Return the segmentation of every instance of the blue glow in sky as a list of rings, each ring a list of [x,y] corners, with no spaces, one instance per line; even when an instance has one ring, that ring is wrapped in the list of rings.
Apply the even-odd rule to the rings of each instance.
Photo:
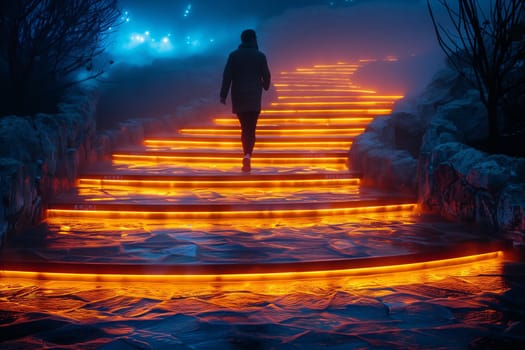
[[[122,23],[119,27],[112,44],[111,51],[118,61],[137,63],[142,63],[161,57],[183,57],[215,50],[222,50],[238,43],[238,33],[245,28],[257,28],[260,22],[281,14],[287,10],[309,6],[344,7],[353,5],[359,1],[372,1],[370,0],[261,0],[257,1],[237,0],[216,1],[206,0],[151,0],[147,1],[131,0],[123,0],[119,2],[123,9]]]

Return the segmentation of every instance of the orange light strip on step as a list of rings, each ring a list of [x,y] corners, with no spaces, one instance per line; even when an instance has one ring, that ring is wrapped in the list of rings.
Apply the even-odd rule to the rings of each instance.
[[[244,201],[252,201],[256,203],[260,199],[281,201],[300,191],[305,191],[313,195],[311,187],[302,186],[289,186],[283,185],[281,186],[277,183],[267,185],[269,186],[251,184],[251,186],[243,185],[235,187],[227,184],[214,183],[208,187],[204,187],[200,184],[189,182],[184,185],[169,187],[161,187],[156,184],[152,186],[151,182],[144,184],[138,184],[138,186],[115,186],[107,183],[102,186],[82,186],[78,188],[78,196],[85,203],[89,205],[93,205],[108,203],[121,203],[125,201],[131,200],[135,202],[157,200],[168,200],[170,204],[184,203],[184,201],[189,199],[209,198],[209,196],[219,196],[215,203],[227,203],[228,200],[238,200],[239,196]],[[318,184],[318,190],[324,189],[334,196],[358,196],[360,190],[358,185],[334,184],[336,185],[322,184]],[[242,196],[238,191],[242,188]]]
[[[149,220],[168,219],[203,219],[266,218],[278,218],[333,215],[347,215],[371,212],[400,211],[414,211],[418,205],[414,204],[405,204],[374,206],[343,208],[315,209],[264,210],[258,211],[254,210],[244,211],[238,211],[232,210],[228,211],[198,212],[192,212],[128,211],[88,210],[52,209],[47,210],[47,217],[66,216],[100,218],[136,218]],[[96,204],[91,205],[96,207]]]
[[[256,132],[258,136],[271,136],[275,135],[296,136],[308,136],[331,135],[336,135],[355,136],[360,134],[366,129],[361,127],[355,128],[344,128],[324,129],[320,128],[316,129],[260,129]],[[179,134],[188,135],[240,135],[241,131],[240,128],[230,129],[217,129],[195,128],[184,128],[179,130]]]
[[[354,72],[360,67],[357,65],[347,65],[345,66],[341,65],[336,67],[320,66],[315,66],[312,68],[297,68],[296,67],[295,72],[314,72],[321,73],[325,72],[338,74],[340,72]],[[293,72],[283,72],[280,74],[287,73],[295,73]]]
[[[413,263],[366,267],[328,270],[324,269],[321,262],[317,271],[300,271],[257,273],[245,273],[241,272],[225,274],[191,274],[190,270],[187,274],[133,274],[130,270],[130,274],[78,273],[43,272],[7,270],[0,270],[1,279],[15,278],[62,281],[123,282],[133,282],[133,281],[162,283],[187,282],[197,282],[214,283],[213,289],[216,283],[237,282],[278,281],[316,280],[317,288],[323,283],[323,279],[330,279],[340,277],[352,277],[356,278],[377,275],[387,276],[391,283],[381,283],[381,285],[395,285],[398,274],[407,273],[413,273],[419,270],[426,270],[425,279],[431,279],[433,275],[432,269],[452,268],[457,265],[461,269],[450,274],[455,276],[462,275],[461,271],[469,269],[467,264],[480,264],[491,261],[496,261],[501,263],[504,253],[500,250],[486,253],[456,257],[447,259],[431,260]],[[408,277],[400,276],[403,281],[409,279],[409,282],[402,283],[421,283],[417,275]],[[256,288],[256,286],[246,286],[247,289]],[[346,283],[352,285],[352,279]],[[284,286],[277,288],[277,290],[282,290]],[[289,292],[285,287],[285,295]],[[272,294],[267,291],[262,294]],[[203,288],[197,284],[196,288]],[[292,270],[294,264],[290,264]],[[364,282],[358,282],[360,286]],[[324,283],[331,283],[329,280]],[[171,288],[177,287],[172,285]]]
[[[391,101],[336,101],[314,102],[302,101],[300,102],[272,102],[270,106],[349,106],[353,105],[360,106],[368,106],[387,105],[391,105],[395,102]]]
[[[277,118],[261,117],[258,121],[258,126],[263,126],[289,124],[308,124],[321,125],[319,126],[334,124],[332,125],[340,124],[365,123],[369,123],[374,119],[371,117],[333,117],[317,118],[319,117],[304,118],[300,117],[296,118]],[[213,121],[218,125],[239,125],[239,121],[235,118],[217,118]]]
[[[255,150],[320,150],[343,149],[347,149],[352,145],[352,141],[311,141],[305,142],[281,141],[262,141],[258,140],[255,145]],[[223,141],[218,141],[214,142],[210,141],[180,140],[175,139],[173,140],[145,140],[146,147],[158,149],[168,148],[171,149],[210,149],[233,150],[238,150],[241,146],[240,140],[235,142]]]
[[[316,92],[314,93],[327,92],[336,92],[341,93],[339,92],[350,93],[368,93],[373,94],[377,92],[370,90],[360,90],[352,88],[322,88],[324,87],[316,88],[310,88],[306,87],[302,88],[295,88],[291,87],[287,84],[283,84],[283,87],[276,87],[277,92],[299,93],[303,93],[307,92],[309,93]]]
[[[358,88],[358,86],[352,83],[349,79],[333,78],[319,78],[315,80],[311,79],[307,81],[304,79],[299,79],[292,77],[285,78],[287,79],[281,78],[278,80],[274,81],[274,86],[284,85],[288,86],[301,87],[320,87],[331,88],[335,87],[354,88]]]
[[[340,64],[321,64],[315,65],[312,67],[317,68],[345,68],[343,67],[350,68],[358,68],[361,66],[357,64],[350,64],[342,63]]]
[[[333,95],[304,95],[290,96],[285,95],[283,96],[278,96],[277,99],[280,100],[304,100],[315,99],[319,100],[326,99],[336,99],[347,100],[351,98],[361,99],[380,100],[386,100],[388,103],[392,100],[397,100],[405,97],[402,95],[359,95],[355,96]]]
[[[306,114],[311,113],[327,113],[325,114],[334,113],[362,114],[390,114],[393,109],[274,109],[272,110],[266,109],[261,111],[261,114],[278,114],[283,113],[297,114],[302,113]]]
[[[250,181],[249,179],[245,180],[211,181],[202,180],[188,181],[164,180],[130,180],[108,179],[91,179],[81,178],[77,180],[79,186],[110,187],[123,187],[130,188],[134,187],[157,188],[177,188],[181,187],[188,188],[204,188],[231,187],[235,188],[242,187],[255,189],[259,187],[267,189],[268,188],[292,187],[307,188],[313,186],[333,186],[337,185],[344,186],[358,186],[361,180],[357,178],[337,179],[325,179],[289,180],[285,179],[273,180],[267,180],[261,179]]]
[[[158,164],[178,166],[187,166],[191,165],[198,168],[223,169],[235,169],[240,167],[241,157],[223,157],[171,156],[126,155],[124,154],[113,154],[113,165],[124,165],[134,167],[146,167],[154,164]],[[257,168],[268,166],[305,166],[316,167],[335,170],[346,170],[347,156],[344,157],[323,157],[267,158],[252,158],[252,167]]]
[[[297,68],[293,71],[281,71],[279,75],[303,75],[301,74],[310,75],[322,76],[325,75],[343,75],[348,73],[351,74],[359,69],[356,67],[338,67],[337,69],[323,68]]]
[[[283,87],[304,88],[308,88],[329,89],[333,88],[348,89],[355,89],[358,87],[346,84],[335,84],[328,82],[326,83],[321,83],[323,84],[318,83],[314,84],[298,83],[274,83],[274,87],[278,88]]]
[[[311,72],[292,72],[281,75],[275,78],[275,82],[284,82],[290,80],[294,80],[300,82],[310,83],[320,81],[342,81],[351,82],[350,78],[353,72],[327,72],[317,72],[319,73]]]
[[[225,161],[226,162],[233,161],[238,162],[239,158],[239,155],[225,156],[212,156],[192,155],[184,156],[168,155],[126,154],[114,154],[113,157],[116,160],[122,159],[123,160],[162,160],[171,161],[191,159],[191,160],[209,162],[213,163],[213,161],[221,162]],[[268,161],[281,160],[284,162],[292,162],[295,160],[300,161],[304,159],[306,162],[329,161],[340,161],[346,159],[346,156],[326,156],[320,157],[316,156],[308,157],[268,157],[268,158],[255,155],[252,159],[252,162],[264,162]]]

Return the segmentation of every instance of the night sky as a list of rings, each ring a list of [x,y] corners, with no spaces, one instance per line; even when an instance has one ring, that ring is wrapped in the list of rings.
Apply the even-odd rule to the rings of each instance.
[[[428,24],[423,32],[421,19],[426,18],[426,8],[422,0],[398,0],[394,1],[376,0],[295,0],[290,1],[272,0],[259,1],[231,0],[222,1],[200,0],[171,1],[163,0],[142,1],[136,0],[122,0],[120,3],[123,10],[123,23],[119,28],[113,51],[123,60],[138,62],[154,57],[182,57],[197,54],[219,53],[238,44],[240,31],[246,28],[254,28],[259,32],[260,48],[280,52],[290,58],[290,49],[302,51],[302,47],[306,46],[311,50],[314,43],[319,51],[347,50],[342,54],[354,54],[359,49],[359,55],[397,55],[412,54],[416,51],[412,48],[400,49],[396,46],[400,35],[406,36],[410,33],[411,38],[404,37],[401,41],[405,47],[411,42],[413,47],[425,49],[420,36],[432,33]],[[387,37],[398,31],[398,38]]]

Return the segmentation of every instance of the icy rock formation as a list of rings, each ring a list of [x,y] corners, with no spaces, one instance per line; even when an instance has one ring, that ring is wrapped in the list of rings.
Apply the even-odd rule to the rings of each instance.
[[[120,124],[119,129],[96,133],[95,112],[98,97],[95,92],[81,91],[66,97],[59,107],[58,114],[39,114],[27,117],[13,116],[0,118],[0,204],[0,245],[8,233],[15,233],[40,222],[47,201],[59,192],[66,191],[74,186],[79,170],[96,161],[108,159],[112,149],[118,145],[143,143],[144,133],[156,130],[176,130],[179,121],[171,116],[130,120]]]
[[[445,70],[437,74],[422,95],[414,99],[403,101],[396,106],[396,111],[390,117],[378,117],[354,143],[349,154],[350,168],[362,172],[364,184],[390,190],[404,189],[408,193],[416,194],[423,209],[436,212],[451,220],[475,222],[493,230],[523,234],[525,230],[525,159],[484,153],[466,145],[489,135],[485,107],[480,103],[477,91],[469,89],[454,72]]]
[[[420,96],[403,100],[397,103],[394,112],[390,116],[378,117],[367,127],[366,131],[355,140],[350,150],[349,157],[350,168],[363,174],[363,184],[386,189],[401,190],[408,193],[416,193],[417,189],[416,173],[417,171],[419,154],[427,128],[438,108],[457,99],[464,93],[466,86],[453,71],[443,70],[436,75],[431,83]],[[447,122],[445,127],[452,128],[451,132],[456,133],[455,128]]]
[[[85,93],[81,95],[73,95],[66,97],[59,107],[59,112],[53,115],[41,114],[26,117],[18,116],[8,116],[0,119],[0,142],[3,146],[0,150],[0,238],[4,238],[7,232],[13,232],[40,222],[44,200],[55,193],[68,189],[74,184],[80,161],[85,159],[92,160],[96,158],[94,154],[96,135],[93,115],[97,98],[95,93]]]

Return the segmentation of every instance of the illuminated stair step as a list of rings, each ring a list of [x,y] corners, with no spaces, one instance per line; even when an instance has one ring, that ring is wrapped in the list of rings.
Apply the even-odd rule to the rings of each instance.
[[[306,101],[311,100],[319,102],[342,101],[350,101],[354,100],[361,101],[373,101],[390,102],[401,99],[405,96],[401,95],[374,95],[376,94],[364,95],[358,94],[352,95],[348,94],[344,95],[333,95],[328,94],[324,95],[285,95],[277,96],[277,101]]]
[[[291,217],[273,218],[272,220],[248,218],[235,218],[235,230],[250,232],[256,235],[264,233],[271,229],[274,234],[288,237],[292,235],[303,237],[302,231],[311,234],[329,235],[333,233],[349,232],[354,230],[356,226],[363,230],[371,233],[366,239],[385,233],[382,228],[376,229],[380,223],[402,223],[411,230],[413,226],[415,212],[410,208],[405,210],[397,211],[367,212],[309,217]],[[169,219],[164,218],[156,219],[141,218],[131,221],[126,218],[107,218],[62,216],[58,215],[45,219],[50,226],[63,232],[57,234],[64,234],[77,233],[81,235],[88,230],[114,235],[130,233],[155,232],[177,231],[183,230],[185,235],[200,234],[207,232],[213,235],[218,231],[223,233],[231,228],[232,223],[229,218],[223,218],[204,220],[198,218],[181,220],[177,217]],[[128,235],[127,239],[134,239]],[[318,240],[324,240],[320,236]]]
[[[326,151],[347,151],[352,144],[354,137],[334,135],[328,136],[311,136],[307,137],[301,136],[257,136],[257,140],[255,146],[255,150],[273,152],[278,153],[294,151],[304,153],[310,153],[317,150]],[[145,140],[145,146],[149,149],[162,149],[185,150],[212,149],[214,153],[219,150],[224,151],[228,150],[238,152],[242,150],[240,136],[208,135],[203,136],[189,135],[159,135],[154,138]]]
[[[258,127],[271,126],[275,126],[279,125],[284,126],[290,126],[295,127],[308,125],[329,126],[340,126],[347,127],[351,126],[356,127],[365,127],[374,119],[371,117],[359,117],[355,116],[351,117],[339,116],[319,118],[315,117],[305,118],[301,117],[292,118],[286,114],[280,117],[276,116],[274,117],[264,116],[260,117],[257,123]],[[218,116],[213,120],[217,126],[239,126],[238,118],[226,116]]]
[[[237,174],[241,173],[242,164],[241,160],[233,161],[212,162],[208,160],[201,160],[188,162],[183,160],[166,160],[161,162],[148,160],[136,160],[132,161],[124,160],[112,160],[112,166],[120,170],[139,173],[150,172],[159,174],[163,173],[176,174],[184,173],[197,174],[201,173],[208,174],[214,173]],[[324,161],[310,162],[306,159],[289,162],[283,161],[264,160],[256,162],[252,161],[252,170],[247,176],[254,174],[268,174],[298,172],[304,173],[329,172],[337,173],[348,170],[348,164],[344,162]]]
[[[304,136],[327,135],[337,135],[356,136],[360,134],[364,131],[364,127],[355,127],[347,128],[327,126],[309,129],[305,128],[301,129],[296,129],[266,126],[257,129],[256,134],[263,136],[285,136],[292,135]],[[178,133],[184,135],[240,135],[241,131],[239,127],[235,128],[224,126],[222,127],[213,127],[205,128],[207,127],[195,128],[184,128],[179,130]]]
[[[313,142],[346,142],[351,141],[355,138],[352,136],[330,135],[314,135],[310,136],[296,135],[288,135],[284,136],[274,135],[257,135],[257,139],[256,144],[260,142],[275,143],[289,143],[300,142],[304,143]],[[173,134],[157,133],[153,139],[153,137],[147,140],[163,140],[167,142],[176,141],[217,142],[221,141],[228,142],[240,142],[240,135],[193,135]]]
[[[316,71],[314,72],[321,71],[342,71],[353,70],[357,69],[362,66],[361,65],[356,63],[345,63],[345,64],[323,65],[316,65],[309,67],[298,67],[291,71]]]
[[[289,71],[283,71],[279,72],[276,76],[277,78],[290,77],[294,77],[307,78],[312,77],[316,78],[325,77],[349,77],[353,75],[358,69],[357,67],[345,67],[347,68],[333,69],[326,68],[326,69],[305,68],[301,68]]]
[[[276,75],[276,79],[281,79],[289,77],[291,78],[310,79],[334,78],[345,79],[343,78],[350,79],[357,70],[357,68],[333,69],[311,69],[305,68],[300,70],[290,71],[283,71]]]
[[[138,165],[142,163],[181,164],[186,165],[197,164],[199,163],[211,166],[234,165],[239,165],[242,159],[240,152],[203,153],[187,151],[153,151],[145,153],[140,152],[113,154],[113,164],[133,164]],[[341,165],[346,165],[348,156],[346,151],[333,151],[327,154],[298,152],[291,153],[287,152],[259,152],[253,155],[251,162],[253,167],[258,167],[272,165],[324,165],[328,166]]]
[[[308,110],[305,114],[296,113],[291,116],[289,111],[284,112],[280,109],[262,109],[260,117],[259,115],[259,120],[263,120],[269,118],[301,119],[307,120],[311,119],[314,120],[319,118],[324,119],[328,119],[349,118],[351,124],[353,120],[359,120],[362,118],[373,118],[379,115],[384,115],[382,114],[375,114],[371,116],[367,109],[365,113],[355,112],[355,110],[351,110],[350,112],[336,112],[335,114],[333,109],[329,110],[319,110],[316,112],[312,112],[312,110]],[[221,117],[236,118],[236,116],[230,114],[224,115],[217,115]],[[296,111],[300,111],[300,109],[290,109]]]
[[[301,119],[307,120],[310,118],[287,118],[289,121],[295,119],[295,123],[283,124],[279,123],[277,118],[271,118],[266,116],[259,118],[256,133],[262,136],[269,135],[273,132],[290,132],[291,136],[302,133],[311,133],[329,136],[333,130],[341,130],[343,133],[347,131],[354,132],[363,130],[369,123],[372,118],[368,117],[363,117],[347,118],[348,123],[333,124],[325,123],[327,124],[313,123],[316,119],[312,117],[309,123],[302,123]],[[227,118],[230,125],[224,125],[224,118],[221,123],[213,124],[201,124],[195,127],[187,127],[180,129],[184,134],[186,130],[214,130],[221,131],[225,130],[229,132],[236,131],[240,133],[240,128],[239,121],[235,118],[231,117]],[[267,120],[273,120],[278,123],[269,124]],[[334,117],[333,120],[346,120],[339,117]],[[326,120],[330,120],[330,118],[323,118]]]
[[[335,93],[343,93],[347,94],[358,93],[375,94],[376,92],[372,90],[359,89],[354,87],[341,87],[337,88],[332,86],[328,87],[323,87],[295,86],[291,86],[280,84],[279,86],[275,86],[274,89],[279,93],[286,93],[286,95],[295,94],[306,94],[304,93],[313,94],[327,94],[331,95]]]
[[[278,77],[281,78],[289,76],[294,77],[306,77],[304,78],[313,77],[317,78],[328,77],[334,77],[338,78],[351,76],[358,68],[349,68],[336,70],[326,69],[308,69],[304,68],[306,69],[302,69],[294,71],[286,71],[280,72]]]
[[[4,258],[0,260],[0,277],[7,278],[15,277],[74,280],[113,281],[165,281],[167,280],[220,282],[218,281],[296,280],[302,278],[348,276],[371,276],[379,274],[392,274],[401,272],[452,266],[480,262],[485,260],[501,258],[504,250],[509,248],[503,242],[469,242],[459,243],[439,249],[422,249],[418,252],[391,256],[376,256],[356,258],[298,261],[293,262],[241,263],[150,264],[79,262],[30,260],[26,259],[8,260]]]
[[[350,75],[343,76],[331,75],[317,76],[309,75],[283,75],[275,78],[273,82],[274,86],[281,86],[284,84],[311,85],[325,85],[336,84],[339,86],[345,85],[347,87],[359,87],[358,85],[352,82]]]
[[[241,168],[241,158],[219,158],[211,156],[207,157],[194,157],[188,156],[184,157],[170,156],[151,156],[129,155],[113,155],[113,163],[116,165],[146,166],[150,164],[160,164],[176,166],[193,166],[196,168],[211,168],[226,169]],[[253,169],[270,166],[282,166],[286,167],[303,166],[315,167],[332,170],[345,170],[347,166],[347,157],[304,158],[252,158],[251,164]]]
[[[245,175],[235,175],[231,174],[223,175],[219,174],[211,175],[176,175],[168,176],[164,175],[140,174],[112,172],[113,173],[93,173],[81,175],[78,181],[79,187],[142,187],[161,188],[165,187],[202,188],[218,188],[222,187],[235,188],[243,187],[260,188],[287,187],[336,186],[353,186],[360,184],[359,173],[324,174],[320,173],[314,174],[252,174],[248,177]]]
[[[330,69],[351,68],[358,68],[362,65],[359,63],[353,63],[341,61],[342,62],[337,62],[333,64],[316,64],[312,66],[314,67],[308,67],[307,69]],[[299,67],[300,70],[303,67]]]
[[[359,90],[358,86],[353,84],[348,80],[340,82],[326,81],[321,81],[315,80],[317,81],[292,81],[274,82],[273,85],[276,88],[281,88],[285,87],[292,88],[335,88],[346,89]]]
[[[301,203],[309,201],[324,202],[335,200],[358,201],[377,199],[374,195],[362,194],[358,184],[349,185],[344,187],[340,186],[331,186],[327,184],[315,188],[293,187],[289,186],[266,188],[244,186],[240,192],[238,187],[229,187],[225,186],[212,188],[180,187],[171,188],[167,187],[149,187],[145,186],[137,187],[115,186],[79,186],[75,192],[62,195],[55,200],[62,202],[76,202],[81,201],[86,204],[123,204],[132,203],[138,205],[149,205],[202,204],[208,203],[219,204],[230,204],[249,203],[258,204],[265,203],[272,204],[282,201],[289,203]]]
[[[228,151],[216,151],[211,154],[208,152],[203,152],[199,150],[191,151],[193,150],[165,150],[145,150],[145,151],[139,150],[122,150],[122,152],[113,154],[114,158],[139,157],[153,158],[157,157],[190,158],[200,158],[214,160],[212,159],[224,160],[233,159],[237,160],[242,159],[242,150]],[[339,150],[318,151],[261,151],[252,155],[252,161],[271,159],[297,159],[301,158],[312,159],[326,159],[348,157],[348,150]]]
[[[145,144],[149,149],[194,150],[200,149],[212,151],[221,150],[242,150],[241,142],[236,137],[236,140],[222,141],[215,138],[211,138],[208,140],[174,139],[168,140],[145,140]],[[305,150],[313,151],[318,150],[349,149],[352,144],[352,140],[340,141],[310,141],[306,142],[296,141],[262,141],[258,138],[254,148],[255,151],[263,151],[261,150],[276,151]]]
[[[283,108],[298,107],[304,108],[308,107],[345,108],[349,108],[353,106],[362,108],[371,106],[375,108],[387,108],[391,107],[395,103],[392,101],[287,101],[285,102],[272,102],[270,105],[273,107],[279,107]]]
[[[372,108],[368,109],[358,108],[334,108],[330,109],[314,108],[309,109],[303,108],[286,108],[278,109],[272,108],[274,109],[264,109],[261,111],[261,115],[288,114],[322,115],[344,114],[363,115],[361,116],[370,115],[381,115],[390,114],[392,110],[388,108]]]
[[[286,203],[280,202],[270,203],[202,204],[144,204],[122,203],[93,203],[85,202],[51,203],[48,208],[47,213],[48,217],[65,216],[83,217],[120,218],[166,219],[179,218],[211,219],[226,218],[267,218],[290,217],[311,217],[329,215],[341,215],[359,213],[413,210],[417,207],[412,198],[394,197],[396,198],[384,198],[380,200],[363,200],[319,202]]]

